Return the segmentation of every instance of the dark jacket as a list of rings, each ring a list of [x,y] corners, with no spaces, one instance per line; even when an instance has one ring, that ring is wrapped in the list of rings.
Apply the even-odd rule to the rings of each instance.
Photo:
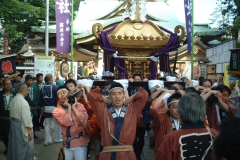
[[[57,92],[58,86],[54,84],[50,83],[46,83],[42,88],[39,93],[39,98],[38,103],[40,107],[49,106],[56,106],[58,101]],[[46,119],[47,118],[53,117],[51,113],[47,113],[45,111],[44,115]]]

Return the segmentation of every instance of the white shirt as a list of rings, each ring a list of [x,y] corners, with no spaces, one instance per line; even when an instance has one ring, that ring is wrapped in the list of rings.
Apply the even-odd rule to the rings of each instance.
[[[118,110],[119,109],[115,109],[115,111],[118,117],[119,117],[121,112],[121,108]]]
[[[31,114],[29,105],[28,103],[22,95],[18,93],[11,101],[9,105],[10,111],[10,117],[16,118],[22,122],[22,126],[21,126],[25,141],[28,141],[28,132],[26,127],[32,128],[33,127]]]
[[[9,95],[5,95],[7,103],[8,106],[10,99],[10,93]]]

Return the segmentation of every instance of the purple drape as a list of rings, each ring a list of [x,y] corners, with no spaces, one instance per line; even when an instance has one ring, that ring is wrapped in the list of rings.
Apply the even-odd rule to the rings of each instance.
[[[111,58],[110,54],[112,54],[116,53],[116,52],[113,48],[109,40],[108,35],[110,33],[118,26],[116,24],[115,26],[105,31],[102,31],[100,35],[100,40],[98,42],[101,47],[104,51],[104,60],[105,70],[112,70],[110,71],[114,70],[114,66],[110,66],[110,58]],[[121,78],[122,78],[122,77],[121,73],[124,72],[125,74],[125,78],[128,78],[128,74],[126,70],[126,69],[121,66],[118,58],[114,58],[114,63],[115,65],[118,69],[118,77]]]
[[[160,26],[159,27],[159,28],[166,32],[170,34],[170,38],[166,46],[159,52],[153,55],[156,57],[159,57],[160,63],[160,67],[161,71],[169,72],[170,70],[170,68],[169,55],[166,55],[166,53],[175,49],[179,47],[180,42],[178,40],[179,36],[177,34],[170,31]],[[109,40],[108,36],[117,26],[116,24],[115,26],[105,31],[102,31],[100,35],[100,39],[98,42],[101,47],[104,51],[104,58],[105,70],[113,70],[114,66],[111,66],[110,63],[110,58],[112,53],[113,55],[116,51],[113,48]],[[118,69],[118,77],[121,78],[122,78],[121,72],[125,73],[125,78],[128,78],[128,74],[125,68],[122,67],[118,58],[114,58],[114,63],[115,65]],[[156,62],[152,61],[151,64],[151,75],[147,78],[150,79],[154,79],[157,72]]]
[[[153,55],[156,57],[159,57],[160,65],[160,70],[165,72],[169,72],[170,70],[169,54],[168,56],[166,53],[175,49],[179,47],[180,42],[178,40],[179,36],[177,34],[170,31],[160,26],[157,26],[161,29],[166,32],[170,34],[170,38],[166,46],[159,52]],[[157,72],[156,62],[152,62],[151,67],[151,75],[147,78],[150,79],[154,79]]]

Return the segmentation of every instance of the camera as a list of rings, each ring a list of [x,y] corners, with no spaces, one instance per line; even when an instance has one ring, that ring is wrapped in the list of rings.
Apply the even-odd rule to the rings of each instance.
[[[75,96],[76,98],[78,94],[81,90],[82,89],[77,89],[75,92],[71,93],[68,94],[68,102],[71,106],[72,105],[75,103]]]

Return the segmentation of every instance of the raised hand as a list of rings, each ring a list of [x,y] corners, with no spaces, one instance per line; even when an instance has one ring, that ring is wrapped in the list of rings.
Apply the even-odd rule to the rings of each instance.
[[[67,98],[63,104],[64,106],[68,108],[68,107],[72,107],[71,106],[68,102],[68,99]]]

